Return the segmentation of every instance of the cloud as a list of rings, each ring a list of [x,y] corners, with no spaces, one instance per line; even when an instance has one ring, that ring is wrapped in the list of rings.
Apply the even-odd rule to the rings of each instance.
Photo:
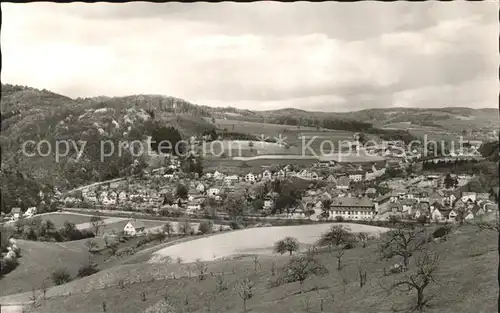
[[[252,109],[268,109],[290,107],[314,110],[341,111],[374,107],[409,106],[497,106],[497,43],[498,27],[491,3],[401,3],[289,3],[265,2],[242,4],[226,2],[217,4],[203,3],[192,4],[170,3],[85,4],[75,3],[62,5],[52,3],[2,4],[4,20],[2,24],[3,81],[49,89],[72,97],[105,95],[114,96],[143,93],[162,94],[179,97],[200,104],[231,106]]]

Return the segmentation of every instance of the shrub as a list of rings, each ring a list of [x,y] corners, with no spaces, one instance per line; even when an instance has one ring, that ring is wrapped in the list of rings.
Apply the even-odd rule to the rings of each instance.
[[[435,238],[441,238],[447,235],[449,231],[446,227],[440,227],[434,231],[432,235],[434,239]]]
[[[19,264],[16,258],[2,258],[0,261],[0,275],[4,275],[10,272],[15,269],[18,265]]]
[[[71,277],[68,271],[64,268],[61,268],[57,270],[52,274],[52,279],[55,285],[61,285],[71,281]]]
[[[176,308],[166,300],[160,300],[160,301],[153,305],[147,308],[143,313],[172,313],[177,312]]]
[[[166,234],[162,232],[150,232],[152,233],[148,233],[146,237],[148,241],[148,242],[157,241],[161,241],[165,239],[166,238]]]
[[[78,277],[82,277],[89,276],[93,274],[98,272],[99,270],[95,264],[90,264],[80,267],[80,268],[77,275]]]
[[[212,233],[213,227],[213,223],[210,221],[203,221],[205,222],[201,222],[199,226],[199,232],[202,234],[207,234]]]

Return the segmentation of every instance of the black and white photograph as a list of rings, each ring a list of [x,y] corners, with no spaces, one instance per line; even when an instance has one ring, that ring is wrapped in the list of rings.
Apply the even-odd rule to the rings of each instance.
[[[1,113],[0,313],[499,313],[499,130],[499,1],[467,1],[249,2],[53,2],[1,3]]]

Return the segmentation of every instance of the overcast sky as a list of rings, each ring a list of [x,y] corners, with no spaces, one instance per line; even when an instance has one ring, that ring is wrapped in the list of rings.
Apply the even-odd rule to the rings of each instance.
[[[72,4],[39,3],[21,4],[1,4],[3,15],[1,35],[2,61],[2,82],[44,88],[72,97],[113,96],[136,94],[161,94],[182,98],[194,103],[261,110],[291,107],[309,110],[344,111],[393,106],[424,107],[462,106],[475,107],[498,107],[498,8],[496,2],[455,2],[409,2],[310,3],[305,2],[291,3],[265,2],[241,4],[228,2],[215,4],[206,3],[184,4],[180,3]]]

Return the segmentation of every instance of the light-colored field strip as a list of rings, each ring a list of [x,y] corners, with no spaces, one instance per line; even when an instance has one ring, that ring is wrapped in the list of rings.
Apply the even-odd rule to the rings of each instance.
[[[248,161],[264,159],[293,159],[312,160],[316,160],[319,158],[315,156],[301,155],[294,155],[290,154],[288,155],[261,155],[249,157],[235,157],[231,158],[234,160],[243,161]]]
[[[182,258],[186,262],[192,262],[198,259],[205,261],[211,261],[218,258],[231,256],[237,254],[245,253],[272,254],[274,242],[288,236],[295,237],[302,245],[310,245],[315,243],[321,234],[329,230],[332,225],[343,225],[349,227],[352,232],[366,232],[377,235],[389,229],[385,228],[367,225],[343,223],[326,223],[328,224],[311,225],[289,226],[244,229],[236,232],[225,233],[205,238],[198,239],[165,248],[154,253],[149,263],[160,263],[163,258],[168,256],[174,259],[178,257]]]

